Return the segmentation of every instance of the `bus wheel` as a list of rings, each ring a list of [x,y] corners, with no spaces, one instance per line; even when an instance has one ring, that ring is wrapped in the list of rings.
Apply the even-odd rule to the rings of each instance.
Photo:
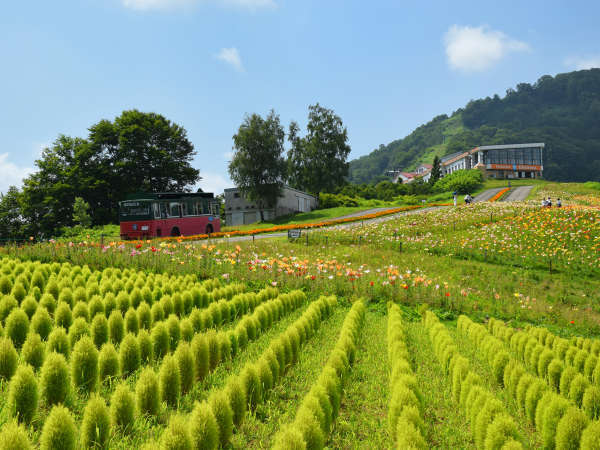
[[[171,236],[175,237],[176,236],[180,236],[181,234],[178,227],[174,227],[171,232]]]
[[[212,225],[208,225],[206,228],[206,234],[210,234],[213,233],[213,229]]]

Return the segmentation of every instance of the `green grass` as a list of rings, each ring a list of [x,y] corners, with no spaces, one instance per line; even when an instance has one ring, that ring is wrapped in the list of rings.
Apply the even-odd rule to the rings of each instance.
[[[428,429],[426,440],[431,448],[448,449],[475,449],[471,430],[466,419],[460,412],[460,408],[452,402],[451,387],[451,381],[444,373],[434,353],[426,329],[418,322],[407,323],[407,332],[410,350],[414,352],[413,369],[417,378],[419,388],[423,396],[425,408],[423,417]]]
[[[365,320],[355,361],[346,384],[340,410],[330,441],[330,448],[388,448],[391,444],[388,432],[387,422],[388,398],[387,392],[389,372],[386,337],[387,329],[387,316],[382,312],[383,308],[371,306],[366,314]]]

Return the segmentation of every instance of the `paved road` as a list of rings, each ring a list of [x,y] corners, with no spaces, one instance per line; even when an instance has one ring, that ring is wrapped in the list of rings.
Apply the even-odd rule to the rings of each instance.
[[[474,197],[474,202],[481,202],[490,200],[491,198],[503,189],[504,189],[502,186],[501,188],[497,188],[489,189],[481,193]]]
[[[444,207],[428,207],[414,210],[406,211],[371,219],[367,219],[362,222],[366,224],[383,222],[394,219],[400,216],[420,213],[437,209]],[[235,242],[252,240],[253,236],[234,236],[236,237],[208,239],[209,242],[219,242],[228,239],[228,242]],[[254,240],[255,239],[265,239],[277,237],[283,237],[287,236],[287,231],[284,232],[268,233],[254,235]],[[346,216],[339,217],[331,220],[342,218],[368,214],[383,210],[392,209],[388,207],[389,208],[379,208],[361,212]],[[360,226],[361,222],[357,221],[344,224],[326,227],[327,229],[338,228],[348,228],[354,226]],[[319,228],[314,230],[316,231],[323,228]],[[201,242],[207,242],[205,240]]]
[[[512,202],[517,201],[523,201],[527,198],[533,187],[534,186],[520,186],[511,190],[509,193],[502,201],[508,201]]]

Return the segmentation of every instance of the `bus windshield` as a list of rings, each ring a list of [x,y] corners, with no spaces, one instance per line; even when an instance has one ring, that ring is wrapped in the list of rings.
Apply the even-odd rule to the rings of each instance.
[[[120,217],[144,217],[150,215],[150,202],[134,201],[126,201],[121,203],[120,208]]]

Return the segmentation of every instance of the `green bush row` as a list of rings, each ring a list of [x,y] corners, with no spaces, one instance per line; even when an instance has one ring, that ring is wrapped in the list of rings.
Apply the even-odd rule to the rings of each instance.
[[[196,403],[190,416],[184,419],[178,416],[172,418],[161,438],[161,449],[170,450],[186,448],[197,449],[215,449],[221,446],[226,446],[231,438],[234,427],[239,428],[247,412],[255,410],[257,406],[266,400],[271,390],[291,365],[297,361],[301,347],[316,331],[325,319],[331,315],[337,303],[336,298],[323,296],[310,304],[304,313],[269,345],[256,362],[246,364],[239,374],[230,377],[223,389],[213,392],[205,403]]]
[[[343,386],[355,357],[366,308],[362,301],[356,301],[346,316],[337,341],[321,373],[309,392],[304,398],[296,414],[295,419],[291,424],[284,425],[275,437],[273,448],[280,450],[295,448],[323,449],[333,423],[338,415],[343,391]]]
[[[390,303],[388,310],[387,339],[388,345],[388,358],[390,365],[390,402],[388,414],[390,433],[396,443],[396,448],[401,449],[409,448],[418,449],[428,449],[427,443],[424,438],[425,431],[422,417],[423,405],[422,396],[417,386],[418,384],[410,363],[410,356],[407,346],[401,310],[396,304]]]
[[[68,328],[68,335],[58,319],[68,313],[69,321],[71,317],[69,307],[62,303],[64,314],[55,314],[58,323],[54,324],[46,309],[39,307],[30,322],[21,308],[14,309],[9,315],[4,332],[16,348],[20,349],[21,358],[36,369],[42,366],[45,352],[57,351],[64,354],[68,359],[70,351],[83,336],[90,336],[98,349],[109,342],[119,347],[126,334],[142,335],[138,338],[142,341],[148,340],[148,331],[153,343],[160,347],[153,353],[160,358],[168,351],[161,343],[166,332],[173,350],[180,338],[190,341],[194,334],[216,326],[232,321],[277,295],[277,289],[269,287],[257,293],[236,294],[231,300],[220,300],[203,309],[194,308],[189,316],[181,318],[165,309],[165,313],[170,312],[167,319],[163,320],[163,308],[158,315],[157,311],[158,302],[154,304],[152,310],[143,302],[136,312],[130,307],[124,319],[119,310],[113,310],[107,320],[103,313],[96,314],[90,325],[81,317],[77,317]],[[0,345],[0,378],[10,378],[10,373],[2,369],[2,352],[4,347]],[[0,337],[4,333],[0,328]]]
[[[600,392],[594,387],[590,387],[583,376],[579,374],[579,381],[575,381],[575,377],[569,376],[563,365],[550,350],[538,343],[536,339],[530,336],[525,339],[521,336],[528,334],[503,330],[505,326],[499,321],[494,320],[488,325],[490,329],[507,339],[513,351],[517,354],[525,354],[525,347],[528,345],[526,366],[510,356],[504,367],[502,383],[510,396],[535,426],[541,436],[545,448],[567,449],[578,448],[586,442],[593,430],[587,432],[585,439],[583,434],[591,418],[597,417],[600,397]],[[493,364],[496,354],[506,352],[505,341],[493,335],[482,325],[475,323],[465,316],[460,316],[458,324],[459,330],[470,338],[483,352],[489,363]],[[519,341],[531,340],[524,347]],[[587,395],[585,407],[581,400]],[[528,373],[525,366],[533,373]],[[576,376],[576,370],[571,373]]]
[[[189,391],[197,380],[201,379],[221,361],[229,359],[244,348],[249,339],[254,339],[275,321],[305,303],[306,295],[301,291],[292,291],[260,305],[245,319],[252,319],[240,322],[235,330],[226,333],[213,331],[196,334],[190,343],[184,340],[178,343],[174,353],[166,355],[161,364],[158,375],[150,368],[144,368],[137,382],[135,398],[125,385],[118,385],[111,399],[112,422],[98,425],[98,420],[102,420],[100,400],[95,400],[89,409],[97,412],[89,414],[92,425],[85,427],[85,412],[81,439],[84,440],[84,430],[100,426],[108,430],[99,445],[109,437],[111,425],[129,429],[133,423],[136,407],[140,414],[157,416],[162,402],[176,409],[181,395]],[[110,377],[125,376],[139,369],[142,361],[138,341],[134,335],[128,334],[122,342],[118,356],[112,343],[105,343],[99,353],[90,338],[86,336],[77,342],[72,352],[69,366],[64,355],[52,352],[42,367],[39,382],[30,365],[19,365],[9,383],[9,406],[11,413],[19,422],[30,423],[37,411],[40,401],[49,406],[68,403],[72,390],[90,393],[98,390],[98,381]],[[12,344],[7,338],[0,340],[0,350],[5,342]],[[18,364],[13,346],[14,365]],[[246,337],[238,339],[241,334]]]
[[[476,373],[471,371],[469,360],[461,355],[452,338],[446,328],[432,311],[425,311],[424,324],[428,331],[436,356],[451,380],[453,400],[461,407],[471,426],[477,448],[493,449],[509,448],[513,449],[523,448],[517,426],[514,420],[507,412],[504,405],[486,388],[484,382]]]

